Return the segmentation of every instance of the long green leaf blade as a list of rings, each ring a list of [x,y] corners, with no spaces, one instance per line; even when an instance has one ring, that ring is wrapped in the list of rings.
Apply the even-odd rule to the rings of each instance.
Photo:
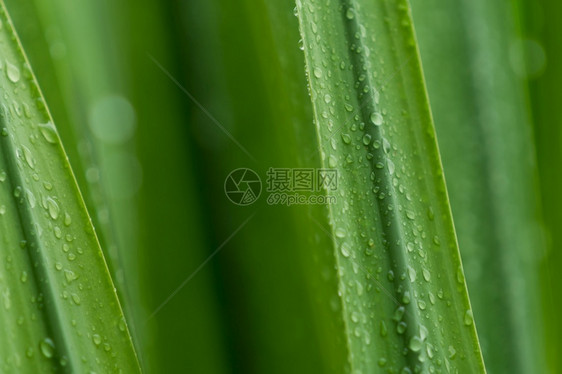
[[[407,372],[429,371],[437,369],[449,372],[480,373],[485,371],[481,356],[463,274],[429,108],[407,1],[366,1],[317,2],[306,0],[297,3],[316,124],[325,166],[339,170],[338,202],[330,207],[340,282],[340,293],[348,341],[351,372],[377,372],[382,369]]]
[[[539,271],[538,260],[545,251],[540,236],[537,204],[536,169],[531,131],[523,81],[513,69],[518,39],[516,27],[516,12],[513,2],[478,0],[453,2],[431,1],[413,4],[413,11],[445,170],[465,270],[481,344],[487,367],[493,373],[516,373],[545,372],[538,280]]]
[[[562,13],[562,2],[554,0],[543,0],[537,1],[526,0],[517,2],[522,5],[522,14],[525,26],[525,40],[532,48],[527,49],[527,58],[538,68],[530,78],[530,86],[540,183],[543,214],[545,226],[545,235],[548,252],[542,260],[540,274],[541,278],[543,305],[543,318],[545,329],[545,344],[549,373],[562,373],[562,357],[559,352],[562,347],[562,320],[559,315],[562,308],[562,274],[559,270],[562,266],[562,232],[559,227],[562,220],[562,173],[558,172],[562,157],[562,113],[560,109],[560,100],[562,96],[562,50],[560,46],[560,37],[562,33],[562,23],[559,18]],[[541,59],[543,66],[540,70]]]
[[[3,372],[32,373],[55,372],[139,372],[139,367],[123,315],[92,225],[52,120],[2,4],[0,4],[0,48],[2,52],[2,73],[0,79],[2,98],[0,149],[0,234],[3,262],[0,278],[2,301],[0,340],[0,367]]]

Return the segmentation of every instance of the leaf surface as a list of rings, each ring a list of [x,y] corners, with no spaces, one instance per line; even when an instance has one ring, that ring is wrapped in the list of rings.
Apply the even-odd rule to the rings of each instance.
[[[431,1],[413,3],[413,12],[444,165],[459,242],[481,344],[487,368],[493,373],[515,373],[544,372],[544,355],[538,281],[539,271],[538,259],[544,254],[544,244],[540,236],[536,175],[537,171],[534,146],[519,47],[524,45],[517,30],[517,12],[512,2],[470,0],[452,3]]]
[[[0,241],[3,261],[0,277],[3,310],[0,316],[0,367],[3,372],[26,373],[69,372],[140,372],[139,367],[120,305],[92,225],[52,120],[2,3],[0,11],[0,48],[2,52],[0,87],[2,91],[0,134]]]
[[[410,372],[438,370],[445,372],[480,373],[485,371],[477,338],[454,230],[430,111],[411,22],[410,7],[407,1],[361,1],[321,2],[304,0],[297,3],[311,96],[324,167],[338,169],[337,203],[330,206],[331,220],[339,278],[339,293],[346,329],[350,372],[376,372],[383,370]]]

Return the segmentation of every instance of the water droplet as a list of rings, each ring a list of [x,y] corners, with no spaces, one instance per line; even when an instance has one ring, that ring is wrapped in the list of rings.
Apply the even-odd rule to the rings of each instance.
[[[395,168],[395,166],[393,162],[391,161],[393,160],[387,159],[387,164],[389,172],[391,175],[394,174]]]
[[[398,324],[396,329],[398,334],[402,334],[406,331],[407,327],[407,326],[406,322],[403,322],[403,321],[399,323]]]
[[[425,341],[429,333],[428,329],[423,325],[420,325],[420,337],[422,341]]]
[[[425,280],[425,281],[429,282],[431,277],[431,275],[429,271],[430,270],[428,270],[424,268],[422,272],[423,276]]]
[[[67,213],[65,212],[64,222],[65,226],[70,226],[70,225],[72,222],[71,216]]]
[[[428,210],[428,217],[432,222],[434,219],[434,212],[432,207],[429,207]]]
[[[124,318],[122,318],[124,317],[120,318],[118,323],[118,327],[121,332],[125,332],[126,330],[126,322]]]
[[[322,70],[320,68],[316,67],[315,66],[313,73],[316,78],[321,78],[323,74]]]
[[[340,238],[344,238],[346,235],[346,230],[343,228],[340,227],[336,229],[335,232],[336,237]]]
[[[58,205],[55,200],[50,197],[46,200],[48,212],[52,219],[56,220],[58,218],[60,210]]]
[[[76,305],[80,305],[81,301],[80,297],[76,294],[74,292],[71,296],[71,297],[73,301]]]
[[[393,320],[397,321],[397,322],[402,320],[403,317],[405,312],[405,308],[403,306],[399,306],[395,311],[393,316]]]
[[[102,340],[100,335],[96,334],[93,334],[92,339],[95,345],[97,345],[101,344]]]
[[[6,73],[8,78],[11,82],[16,83],[20,80],[21,74],[19,68],[8,61],[6,61]]]
[[[380,324],[380,334],[382,337],[386,337],[388,332],[387,329],[386,325],[384,321],[381,321]]]
[[[353,111],[353,106],[347,103],[346,104],[345,102],[344,107],[346,110],[346,111],[351,112]]]
[[[25,160],[28,165],[31,169],[34,169],[35,165],[35,161],[31,152],[26,146],[22,146],[24,157]]]
[[[410,266],[408,266],[408,275],[411,282],[414,282],[416,279],[416,272],[414,268]]]
[[[43,124],[39,124],[39,129],[42,135],[47,142],[52,144],[56,144],[58,138],[55,126],[52,122],[50,122]]]
[[[467,310],[464,316],[464,321],[465,325],[469,326],[473,324],[473,313],[471,309]]]
[[[372,138],[370,134],[365,134],[362,139],[363,140],[363,144],[365,145],[369,145],[371,142]]]
[[[393,270],[389,270],[387,274],[387,277],[389,281],[393,281],[395,278],[395,276]]]
[[[454,359],[456,356],[456,352],[455,348],[451,345],[448,347],[449,355],[449,359]]]
[[[440,245],[440,241],[439,236],[435,235],[433,238],[433,240],[434,244],[439,246]]]
[[[337,165],[337,160],[335,156],[334,155],[330,155],[329,160],[329,165],[331,168],[335,168]]]
[[[410,211],[406,211],[406,215],[408,219],[413,220],[415,219],[415,216],[414,212]]]
[[[364,288],[362,284],[358,281],[356,281],[356,285],[357,293],[360,297],[363,294]]]
[[[36,199],[34,195],[31,191],[26,189],[26,196],[28,201],[31,208],[35,208],[36,204]]]
[[[64,270],[65,277],[66,279],[69,283],[73,281],[78,278],[76,274],[73,271],[69,270]]]
[[[346,17],[348,20],[352,20],[354,17],[354,10],[351,8],[349,8],[346,12]]]
[[[47,358],[52,358],[54,354],[55,348],[54,342],[49,338],[45,338],[39,343],[41,353]]]
[[[409,304],[411,299],[410,295],[410,291],[405,291],[403,296],[402,299],[402,303],[407,305],[408,304]]]
[[[348,244],[347,243],[343,243],[340,248],[342,255],[347,258],[348,257],[350,256],[351,252],[351,250]]]
[[[421,339],[417,336],[415,336],[410,339],[409,346],[410,350],[412,350],[413,352],[417,352],[420,351],[423,345],[423,343]]]
[[[342,134],[341,137],[342,137],[342,141],[346,144],[350,144],[351,142],[351,138],[349,134]]]
[[[326,102],[327,104],[330,103],[332,99],[330,95],[328,94],[327,93],[324,97],[325,104]]]
[[[388,154],[390,152],[391,146],[389,142],[386,138],[383,138],[383,148],[384,152]]]
[[[460,265],[457,269],[457,282],[460,284],[464,283],[464,276],[463,271],[461,266]]]
[[[370,117],[371,122],[376,126],[381,126],[383,123],[383,117],[380,113],[376,112],[373,112]]]

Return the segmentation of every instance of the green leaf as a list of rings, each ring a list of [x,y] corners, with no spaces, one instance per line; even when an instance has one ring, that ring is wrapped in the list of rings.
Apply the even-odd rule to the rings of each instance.
[[[297,3],[313,106],[324,166],[339,170],[338,200],[330,208],[341,300],[349,353],[348,358],[352,372],[376,372],[383,368],[398,371],[427,371],[441,367],[443,371],[481,373],[485,371],[475,330],[454,230],[413,30],[408,2],[367,1],[319,2],[304,0]]]
[[[539,272],[538,260],[544,253],[544,245],[540,236],[536,181],[536,168],[533,139],[522,71],[517,64],[521,60],[518,47],[523,44],[515,22],[517,14],[512,2],[474,0],[454,2],[430,1],[412,5],[440,145],[463,262],[483,352],[487,368],[493,373],[516,373],[545,372],[538,280]]]
[[[137,360],[120,306],[92,225],[52,120],[2,3],[0,11],[0,45],[3,59],[1,64],[0,85],[2,90],[0,150],[0,244],[2,249],[3,265],[0,271],[0,286],[2,294],[0,333],[0,367],[3,372],[38,373],[58,371],[67,372],[140,372]]]
[[[560,46],[560,35],[562,35],[562,23],[559,18],[562,13],[562,3],[555,0],[543,0],[537,1],[525,0],[518,2],[523,5],[521,13],[525,24],[525,41],[529,47],[525,51],[531,63],[542,60],[543,67],[530,76],[531,101],[533,112],[537,156],[540,180],[540,187],[548,251],[542,262],[540,271],[544,312],[543,317],[546,328],[546,352],[548,359],[550,373],[562,373],[562,357],[560,353],[562,346],[562,320],[559,315],[562,308],[562,247],[562,232],[559,227],[562,220],[562,175],[559,171],[562,160],[562,114],[560,107],[562,80],[562,50]]]
[[[326,207],[313,205],[271,206],[267,204],[266,178],[269,167],[292,168],[312,168],[322,166],[315,157],[318,152],[310,102],[307,97],[302,55],[298,47],[298,21],[293,12],[294,4],[283,0],[269,1],[245,0],[237,3],[227,0],[214,0],[206,2],[189,2],[185,12],[185,55],[197,56],[186,63],[190,79],[185,79],[185,87],[256,159],[251,159],[233,142],[194,104],[191,117],[201,158],[201,181],[205,186],[203,201],[210,217],[215,238],[212,252],[236,231],[213,261],[220,270],[224,285],[223,307],[226,333],[230,338],[232,354],[230,366],[242,372],[271,373],[304,372],[340,373],[345,370],[346,356],[341,315],[338,310],[336,276],[330,238],[319,225],[328,226]],[[225,178],[234,168],[250,167],[262,177],[263,190],[259,201],[248,207],[235,206],[227,200],[223,188]],[[241,228],[248,217],[253,217]]]

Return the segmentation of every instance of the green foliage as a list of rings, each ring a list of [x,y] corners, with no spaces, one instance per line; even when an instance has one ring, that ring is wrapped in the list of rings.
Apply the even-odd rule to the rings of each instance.
[[[516,21],[516,9],[508,2],[470,0],[453,3],[434,1],[413,4],[413,11],[445,171],[456,228],[476,323],[487,369],[494,373],[517,373],[544,372],[543,328],[540,316],[539,260],[545,251],[540,232],[533,139],[523,77],[519,73],[520,52],[516,47],[521,43]]]
[[[330,206],[341,299],[352,371],[373,372],[382,366],[392,370],[428,371],[442,365],[445,370],[464,372],[484,372],[454,232],[429,108],[417,53],[407,2],[390,3],[367,1],[346,2],[342,7],[304,1],[297,3],[316,125],[325,166],[338,168],[341,182],[338,202]]]
[[[559,1],[548,0],[532,1],[520,1],[525,28],[526,58],[529,64],[536,67],[530,76],[531,100],[533,112],[537,154],[545,232],[548,251],[542,262],[540,273],[542,285],[542,294],[544,309],[544,323],[546,327],[546,351],[548,358],[550,373],[562,372],[562,358],[559,352],[562,345],[562,321],[559,316],[562,305],[562,275],[559,269],[562,264],[562,232],[559,227],[562,220],[562,199],[559,194],[562,189],[562,175],[559,171],[562,160],[562,116],[558,106],[562,95],[562,71],[560,67],[562,63],[562,50],[560,46],[560,37],[562,33],[562,24],[560,20],[562,5]]]
[[[2,255],[5,260],[0,276],[3,304],[1,328],[0,365],[3,372],[107,372],[112,371],[139,372],[137,360],[120,306],[93,228],[50,115],[2,4],[1,15],[0,44],[3,58],[0,85],[2,92],[0,178],[0,213]]]
[[[529,1],[413,2],[414,30],[409,1],[369,0],[193,0],[189,1],[125,0],[5,0],[49,106],[50,116],[8,21],[4,17],[0,31],[0,85],[2,89],[0,153],[0,372],[139,372],[133,341],[144,371],[158,373],[404,373],[421,372],[512,373],[545,372],[543,354],[549,354],[551,373],[559,367],[558,268],[559,178],[551,170],[560,164],[560,136],[549,122],[558,123],[557,6],[554,0],[539,0],[544,11]],[[273,205],[267,181],[269,168],[337,168],[338,189],[303,193],[336,197],[329,205]],[[233,205],[224,194],[225,178],[233,169],[251,167],[263,179],[262,195],[252,206]],[[537,170],[525,84],[532,77],[531,93],[537,138],[538,168],[550,251],[545,252],[539,222]],[[528,43],[518,32],[518,13],[525,16],[526,29],[537,43]],[[543,43],[548,68],[541,78],[540,55],[520,52],[539,51]],[[117,298],[120,298],[131,332],[130,338]],[[544,252],[548,255],[542,271],[537,267]],[[70,164],[84,197],[85,205],[70,170]]]

